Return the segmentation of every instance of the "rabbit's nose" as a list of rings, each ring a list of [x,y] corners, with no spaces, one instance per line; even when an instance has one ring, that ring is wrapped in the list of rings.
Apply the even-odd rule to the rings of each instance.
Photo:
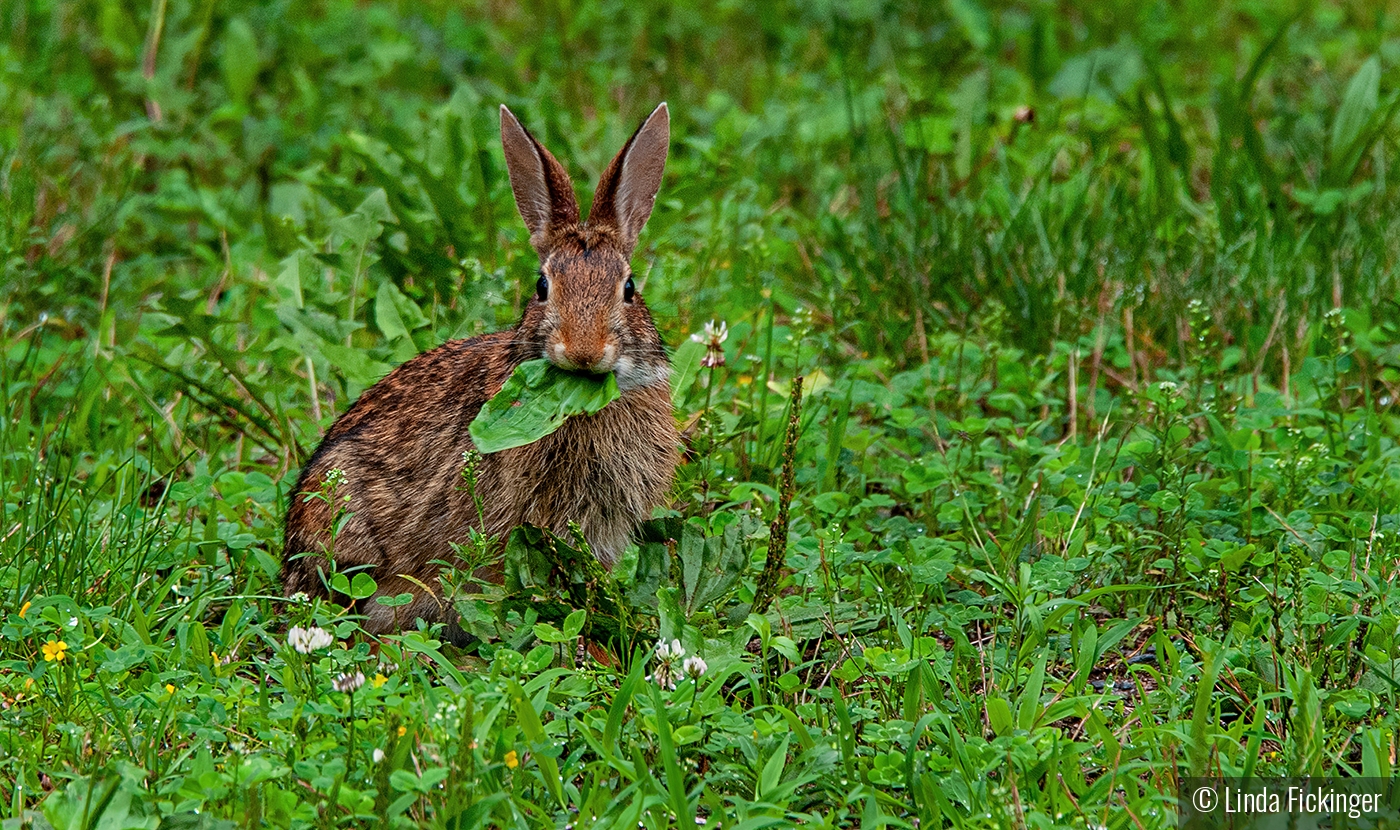
[[[591,370],[601,359],[603,350],[601,346],[592,348],[577,340],[563,342],[554,343],[554,352],[555,362],[566,368],[582,370]]]
[[[565,341],[555,343],[553,347],[554,355],[554,362],[564,368],[598,372],[610,371],[616,360],[616,345],[605,341],[597,344],[589,344],[585,341]]]

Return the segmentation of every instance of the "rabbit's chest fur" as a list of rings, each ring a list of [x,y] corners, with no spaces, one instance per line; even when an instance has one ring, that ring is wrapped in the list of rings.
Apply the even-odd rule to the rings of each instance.
[[[533,444],[485,457],[479,485],[484,503],[487,531],[500,533],[523,522],[566,535],[569,521],[577,521],[597,558],[610,568],[625,547],[633,527],[650,516],[652,509],[663,501],[670,484],[678,442],[666,387],[649,386],[631,390],[595,415],[570,417],[558,431]]]

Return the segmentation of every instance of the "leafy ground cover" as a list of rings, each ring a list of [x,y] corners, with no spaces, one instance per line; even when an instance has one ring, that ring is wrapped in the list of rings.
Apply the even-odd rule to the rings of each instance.
[[[484,3],[24,0],[0,5],[0,645],[0,792],[8,827],[445,826],[1169,826],[1179,777],[1206,772],[1391,776],[1397,752],[1400,323],[1394,158],[1396,19],[1379,4],[1061,3]],[[588,183],[643,114],[665,98],[676,121],[668,179],[634,264],[677,366],[675,400],[689,446],[673,500],[610,578],[589,570],[574,541],[511,535],[507,586],[451,595],[479,642],[459,650],[420,630],[371,642],[341,607],[279,599],[280,523],[296,468],[337,413],[393,365],[446,339],[510,326],[533,279],[533,263],[497,150],[496,104],[506,102]],[[369,595],[368,574],[341,574],[347,594]]]

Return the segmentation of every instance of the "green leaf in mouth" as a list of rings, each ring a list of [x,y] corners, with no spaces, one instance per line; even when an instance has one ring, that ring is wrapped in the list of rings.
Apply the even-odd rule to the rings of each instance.
[[[621,395],[614,373],[596,374],[568,372],[541,358],[520,364],[498,393],[484,405],[470,426],[470,434],[479,452],[489,454],[533,443],[559,429],[569,416],[595,413]]]

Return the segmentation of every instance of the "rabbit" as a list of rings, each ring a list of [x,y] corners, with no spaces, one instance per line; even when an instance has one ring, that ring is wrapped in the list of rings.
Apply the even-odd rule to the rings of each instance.
[[[402,364],[369,389],[336,420],[297,479],[286,518],[282,587],[287,594],[327,595],[326,559],[333,557],[339,573],[361,568],[377,580],[377,596],[414,595],[409,605],[392,609],[370,599],[360,604],[364,629],[376,635],[421,620],[446,623],[446,637],[461,643],[466,636],[437,590],[441,561],[455,561],[450,542],[466,543],[469,527],[500,535],[525,522],[564,535],[575,521],[601,564],[611,570],[638,525],[667,500],[680,454],[680,439],[672,410],[667,353],[630,270],[629,261],[661,184],[669,143],[669,112],[664,102],[643,122],[602,174],[587,220],[582,222],[568,172],[504,105],[500,109],[502,143],[514,198],[541,264],[536,289],[515,329],[447,342]],[[464,452],[475,449],[467,428],[520,363],[540,357],[570,372],[614,373],[621,396],[596,413],[569,417],[557,431],[531,444],[486,455],[480,460],[476,491],[482,502],[481,517],[462,480]],[[331,471],[338,470],[335,502],[306,496],[323,488]],[[330,528],[342,507],[347,512],[331,546]]]

